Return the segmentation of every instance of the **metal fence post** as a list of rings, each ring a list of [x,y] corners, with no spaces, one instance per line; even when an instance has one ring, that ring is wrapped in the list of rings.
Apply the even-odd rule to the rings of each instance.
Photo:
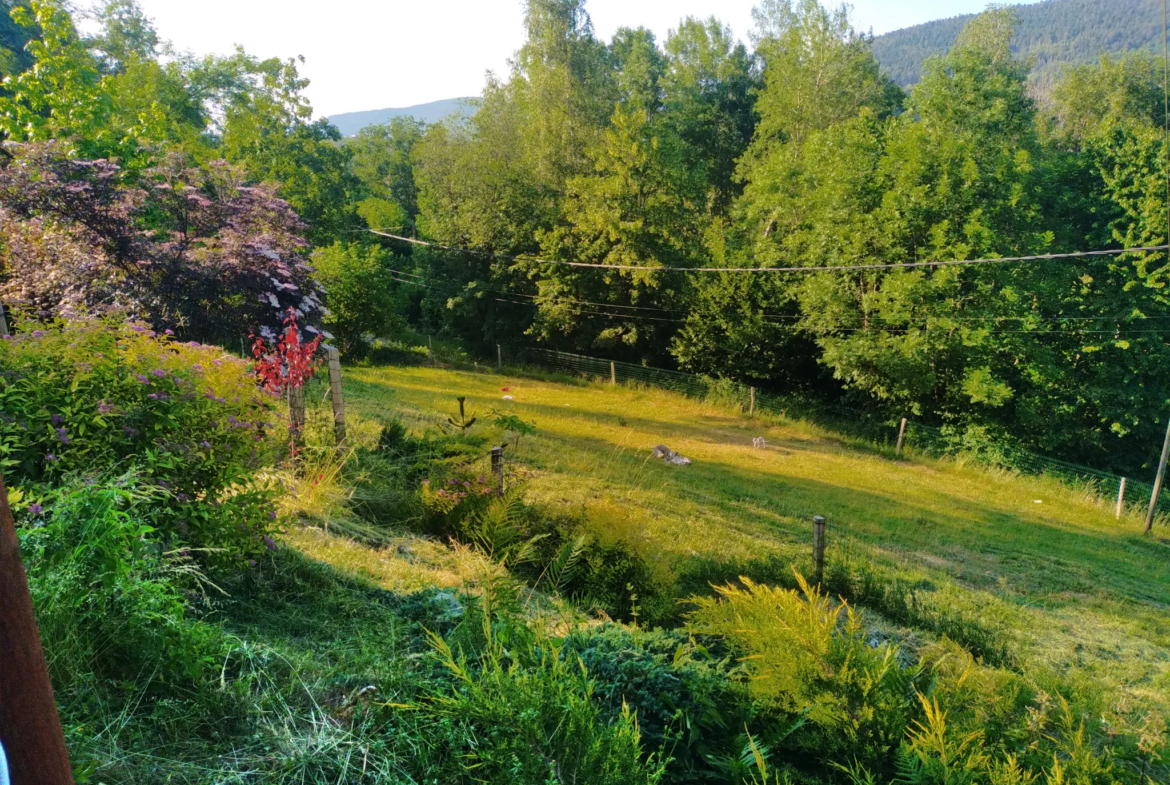
[[[328,369],[334,418],[335,441],[339,447],[345,444],[346,437],[346,427],[345,408],[342,387],[341,369],[338,349],[331,347],[327,347]]]
[[[814,545],[813,549],[814,569],[814,583],[819,586],[823,581],[826,526],[826,522],[824,516],[814,516]]]
[[[1115,517],[1119,519],[1122,514],[1127,481],[1125,477],[1122,477],[1119,484],[1119,488],[1116,505]]]

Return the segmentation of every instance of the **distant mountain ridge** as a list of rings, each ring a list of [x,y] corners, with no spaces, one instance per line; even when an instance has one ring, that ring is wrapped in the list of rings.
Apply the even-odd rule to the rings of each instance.
[[[393,117],[408,116],[430,124],[452,115],[468,115],[475,99],[471,97],[446,99],[402,108],[389,108],[336,114],[327,118],[330,123],[337,127],[343,136],[353,136],[366,126],[388,123]]]
[[[1156,55],[1162,52],[1162,9],[1160,0],[1046,0],[1035,4],[1013,6],[1019,20],[1012,46],[1020,55],[1036,57],[1032,78],[1043,87],[1052,84],[1064,65],[1096,62],[1102,52],[1117,53],[1129,50],[1154,48]],[[923,61],[930,56],[944,54],[953,43],[962,27],[975,16],[970,14],[921,24],[875,37],[873,47],[875,56],[893,80],[904,86],[919,81]]]

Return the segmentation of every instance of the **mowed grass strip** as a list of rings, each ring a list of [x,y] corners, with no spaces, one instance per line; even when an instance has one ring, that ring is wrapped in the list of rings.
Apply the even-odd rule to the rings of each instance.
[[[1026,477],[973,465],[913,457],[901,461],[812,425],[769,416],[752,418],[731,409],[654,389],[419,366],[345,368],[344,383],[350,415],[367,421],[402,416],[409,428],[435,427],[457,410],[456,396],[467,396],[467,411],[480,417],[476,429],[490,429],[493,409],[537,424],[538,434],[524,438],[509,458],[528,476],[529,492],[543,501],[584,509],[601,535],[624,539],[653,561],[668,566],[696,556],[748,559],[774,554],[805,560],[811,545],[811,516],[818,514],[829,518],[829,557],[864,558],[915,577],[1008,635],[1025,663],[1115,684],[1164,706],[1170,703],[1170,545],[1165,528],[1143,536],[1139,501],[1117,521],[1111,502],[1048,478]],[[652,447],[661,442],[693,459],[692,467],[672,467],[650,457]],[[752,449],[754,436],[765,436],[767,450]]]

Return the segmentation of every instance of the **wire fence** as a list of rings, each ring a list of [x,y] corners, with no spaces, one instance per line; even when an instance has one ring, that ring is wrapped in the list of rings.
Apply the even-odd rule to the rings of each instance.
[[[499,346],[497,359],[500,364],[531,366],[572,376],[599,378],[614,384],[634,384],[661,388],[699,399],[718,399],[747,411],[807,419],[877,444],[891,446],[896,439],[900,421],[875,413],[768,394],[737,382],[678,371],[557,351],[544,348]],[[983,449],[977,456],[981,461],[1025,474],[1052,477],[1080,489],[1090,491],[1111,502],[1120,502],[1122,511],[1146,510],[1153,491],[1152,484],[1044,456],[1010,445],[995,445],[993,449]],[[964,453],[962,439],[947,430],[908,420],[903,445],[906,450],[935,457]],[[1162,524],[1170,512],[1170,491],[1164,490],[1159,497],[1156,511]]]

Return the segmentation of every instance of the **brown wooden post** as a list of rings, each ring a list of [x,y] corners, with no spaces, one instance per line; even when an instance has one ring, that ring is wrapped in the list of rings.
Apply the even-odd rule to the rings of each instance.
[[[496,476],[499,496],[503,496],[504,490],[504,465],[503,456],[504,448],[501,446],[491,448],[491,468],[492,474]]]
[[[755,390],[754,386],[749,388],[750,394],[750,399],[749,416],[754,418],[755,400]]]
[[[7,492],[0,474],[0,741],[4,746],[12,785],[72,785],[73,781],[68,754],[37,627],[25,573],[21,562],[12,514],[7,502]]]
[[[288,387],[288,398],[290,422],[289,426],[290,434],[290,439],[295,446],[299,448],[303,443],[303,437],[305,418],[304,391],[301,385]]]
[[[1158,498],[1161,491],[1167,463],[1168,457],[1170,457],[1170,422],[1168,422],[1167,430],[1149,506],[1146,521],[1145,532],[1150,532],[1152,528],[1157,506]]]
[[[815,584],[819,585],[823,582],[826,524],[824,516],[814,516],[814,547],[813,551]]]
[[[612,360],[610,364],[611,374],[611,385],[616,387],[616,364]]]
[[[907,418],[902,418],[900,425],[896,446],[896,457],[900,457],[901,455],[907,423]]]
[[[497,344],[497,364],[498,370],[502,370],[502,349],[501,345]]]
[[[1120,519],[1123,509],[1127,479],[1122,477],[1119,484],[1119,488],[1116,505],[1115,518]]]
[[[5,336],[10,334],[4,310],[3,300],[0,300],[0,336]]]
[[[339,447],[344,445],[346,438],[346,429],[345,408],[342,387],[341,369],[338,349],[331,347],[326,347],[331,394],[331,399],[334,417],[335,442]]]

